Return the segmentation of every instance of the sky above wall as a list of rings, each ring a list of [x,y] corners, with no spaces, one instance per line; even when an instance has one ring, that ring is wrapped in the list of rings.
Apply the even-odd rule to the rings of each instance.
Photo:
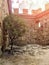
[[[48,3],[49,3],[49,0],[12,0],[12,11],[14,12],[13,8],[14,9],[15,8],[19,8],[19,12],[22,13],[22,9],[28,9],[30,14],[32,13],[29,11],[34,10],[36,10],[40,8],[41,8],[43,12],[45,9],[45,4]]]

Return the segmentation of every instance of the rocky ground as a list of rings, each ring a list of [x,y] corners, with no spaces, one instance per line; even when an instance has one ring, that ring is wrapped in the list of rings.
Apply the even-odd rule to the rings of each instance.
[[[35,44],[31,44],[29,45],[28,43],[28,45],[20,47],[13,47],[15,48],[14,53],[14,55],[9,54],[5,53],[4,54],[0,59],[0,65],[49,65],[49,46],[43,46],[43,47],[39,45]],[[17,48],[17,49],[16,50],[16,48]]]

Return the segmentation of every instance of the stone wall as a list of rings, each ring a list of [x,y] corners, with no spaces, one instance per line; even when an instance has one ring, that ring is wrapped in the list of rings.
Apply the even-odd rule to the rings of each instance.
[[[4,18],[5,17],[9,14],[8,6],[7,1],[8,0],[0,0],[0,44],[2,40],[2,21]]]
[[[17,15],[19,16],[26,20],[26,24],[28,25],[28,30],[25,36],[24,35],[25,39],[25,42],[30,43],[35,43],[43,45],[49,44],[49,11],[44,11],[46,12],[42,12],[42,13],[37,15],[37,16],[34,17],[29,15]],[[40,23],[40,24],[39,25],[39,23]]]

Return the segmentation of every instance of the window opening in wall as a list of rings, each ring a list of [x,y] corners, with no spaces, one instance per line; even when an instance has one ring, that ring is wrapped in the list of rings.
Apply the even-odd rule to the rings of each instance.
[[[39,22],[38,26],[41,27],[41,23]]]

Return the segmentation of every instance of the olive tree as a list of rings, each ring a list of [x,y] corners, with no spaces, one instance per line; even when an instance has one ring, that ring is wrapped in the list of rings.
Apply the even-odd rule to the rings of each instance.
[[[13,45],[13,44],[17,44],[18,40],[19,39],[24,35],[27,29],[27,27],[24,19],[21,18],[15,15],[9,15],[5,17],[3,21],[3,38],[2,49],[1,47],[2,51],[6,49],[6,43],[7,45],[6,40],[6,35],[9,35],[9,44],[11,44],[11,50]],[[20,43],[19,42],[19,44],[20,44]]]

